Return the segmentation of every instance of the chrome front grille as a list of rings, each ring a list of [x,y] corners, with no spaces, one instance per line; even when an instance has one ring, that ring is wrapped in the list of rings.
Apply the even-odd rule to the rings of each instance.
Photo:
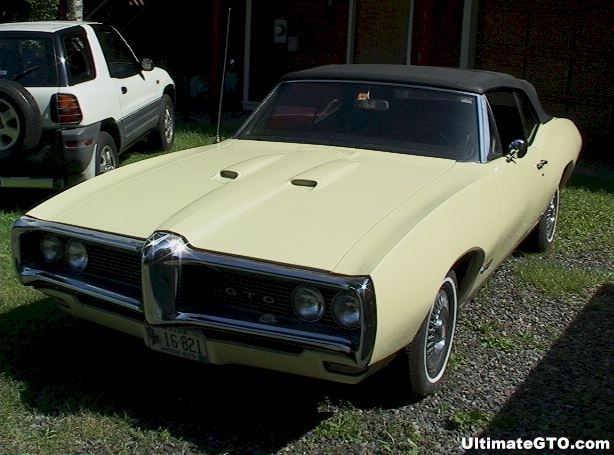
[[[45,224],[42,229],[27,227],[22,229],[18,236],[20,256],[18,270],[24,281],[28,283],[33,281],[46,283],[46,286],[69,286],[78,292],[91,297],[107,298],[113,301],[126,302],[128,306],[138,308],[142,299],[141,286],[141,242],[112,235],[89,231],[72,227],[70,232],[57,225]],[[65,245],[71,239],[77,239],[85,245],[89,257],[86,269],[78,272],[69,266],[64,255],[54,262],[45,262],[40,249],[41,241],[45,235],[54,235]],[[43,222],[30,221],[35,227]]]
[[[375,304],[371,278],[335,275],[322,271],[301,268],[259,260],[194,249],[180,236],[167,232],[155,232],[143,245],[143,306],[147,322],[153,325],[189,325],[202,328],[207,335],[213,331],[256,340],[268,339],[316,349],[335,351],[349,356],[363,366],[370,356],[375,333]],[[306,322],[294,314],[291,303],[293,290],[300,285],[309,285],[317,288],[325,298],[327,310],[323,318],[313,322]],[[354,329],[343,328],[336,323],[330,312],[332,298],[341,292],[357,293],[362,305],[361,327]]]
[[[138,288],[140,293],[141,279],[141,259],[139,251],[131,251],[95,244],[86,244],[90,255],[90,274],[106,277],[111,280],[124,283],[127,287]]]
[[[223,317],[232,317],[243,321],[256,323],[265,318],[273,316],[282,325],[303,330],[307,325],[312,331],[315,324],[308,324],[300,320],[295,316],[291,307],[291,296],[294,289],[300,282],[238,270],[226,270],[201,264],[182,265],[179,291],[176,303],[177,312]],[[318,323],[322,331],[328,332],[327,328],[340,329],[328,311]],[[339,290],[321,288],[325,298],[329,303]]]
[[[107,246],[85,242],[87,248],[90,256],[88,266],[85,272],[75,272],[71,270],[70,276],[81,281],[136,300],[141,300],[140,255],[138,252],[117,249]]]
[[[194,249],[181,236],[166,232],[155,232],[147,241],[73,226],[47,222],[24,216],[14,223],[12,234],[13,258],[21,283],[41,289],[57,289],[76,295],[83,304],[157,326],[190,326],[200,328],[208,337],[229,342],[272,349],[296,354],[307,348],[336,352],[350,357],[359,365],[366,365],[371,355],[375,336],[375,299],[371,279],[367,276],[342,276],[320,271]],[[41,252],[41,240],[48,234],[60,238],[63,247],[72,239],[77,239],[85,245],[89,255],[88,267],[82,271],[72,269],[65,258],[54,258],[55,262],[46,262]],[[295,315],[291,307],[292,293],[297,286],[306,284],[317,287],[327,302],[327,312],[317,322],[305,322]],[[363,316],[360,328],[352,330],[338,326],[330,312],[330,302],[338,292],[353,292],[360,297]]]

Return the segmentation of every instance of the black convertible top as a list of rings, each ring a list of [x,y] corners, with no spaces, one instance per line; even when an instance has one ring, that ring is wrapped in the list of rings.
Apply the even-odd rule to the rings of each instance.
[[[287,74],[281,78],[282,81],[305,80],[339,80],[370,81],[419,85],[478,93],[482,94],[494,90],[506,89],[523,91],[532,103],[541,123],[549,121],[552,117],[545,112],[539,101],[537,93],[533,85],[526,81],[505,73],[480,70],[407,65],[381,64],[345,64],[343,65],[328,65]]]

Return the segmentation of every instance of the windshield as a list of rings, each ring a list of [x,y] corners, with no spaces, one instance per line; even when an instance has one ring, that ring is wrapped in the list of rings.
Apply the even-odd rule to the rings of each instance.
[[[463,161],[479,161],[477,99],[476,95],[436,89],[390,84],[336,81],[295,81],[281,84],[235,136],[242,139],[321,144],[380,150],[391,152],[439,157]]]
[[[29,87],[45,87],[58,85],[58,78],[53,49],[53,44],[50,37],[43,37],[0,35],[0,79],[9,79]]]

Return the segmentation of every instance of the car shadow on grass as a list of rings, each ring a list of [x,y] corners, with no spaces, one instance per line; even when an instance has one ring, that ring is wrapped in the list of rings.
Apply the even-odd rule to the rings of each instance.
[[[564,446],[568,440],[570,445],[577,441],[598,441],[609,440],[610,450],[614,447],[614,388],[612,384],[614,376],[614,283],[607,283],[600,287],[582,311],[557,340],[488,426],[476,437],[491,441],[530,440],[537,438],[567,438],[553,442],[553,450],[549,449],[550,441],[546,441],[546,449],[538,453],[560,453],[559,441]],[[495,450],[468,450],[467,454],[501,453]],[[526,451],[509,451],[505,453],[525,453]]]
[[[154,433],[163,430],[178,441],[186,441],[206,453],[273,453],[302,436],[332,414],[318,404],[326,397],[327,385],[315,380],[236,366],[209,366],[149,351],[140,340],[85,321],[77,320],[59,310],[51,299],[45,298],[31,304],[15,308],[0,315],[0,372],[23,385],[19,395],[26,407],[35,413],[53,418],[87,411],[108,416],[126,416],[130,426]]]
[[[34,207],[59,193],[59,190],[38,189],[24,188],[0,188],[0,210],[16,210],[14,211],[24,212]]]

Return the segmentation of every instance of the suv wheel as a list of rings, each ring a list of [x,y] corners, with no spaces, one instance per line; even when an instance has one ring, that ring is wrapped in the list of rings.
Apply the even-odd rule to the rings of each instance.
[[[0,159],[9,157],[20,151],[28,151],[34,148],[39,142],[42,131],[41,116],[37,103],[30,93],[21,85],[11,80],[0,80]]]
[[[161,102],[161,108],[158,123],[152,134],[152,138],[158,148],[165,151],[169,151],[172,147],[174,142],[175,124],[175,116],[173,103],[169,95],[163,95]]]
[[[119,166],[119,162],[117,146],[111,135],[103,131],[99,133],[98,142],[96,149],[98,165],[96,171],[96,176],[115,169]]]

